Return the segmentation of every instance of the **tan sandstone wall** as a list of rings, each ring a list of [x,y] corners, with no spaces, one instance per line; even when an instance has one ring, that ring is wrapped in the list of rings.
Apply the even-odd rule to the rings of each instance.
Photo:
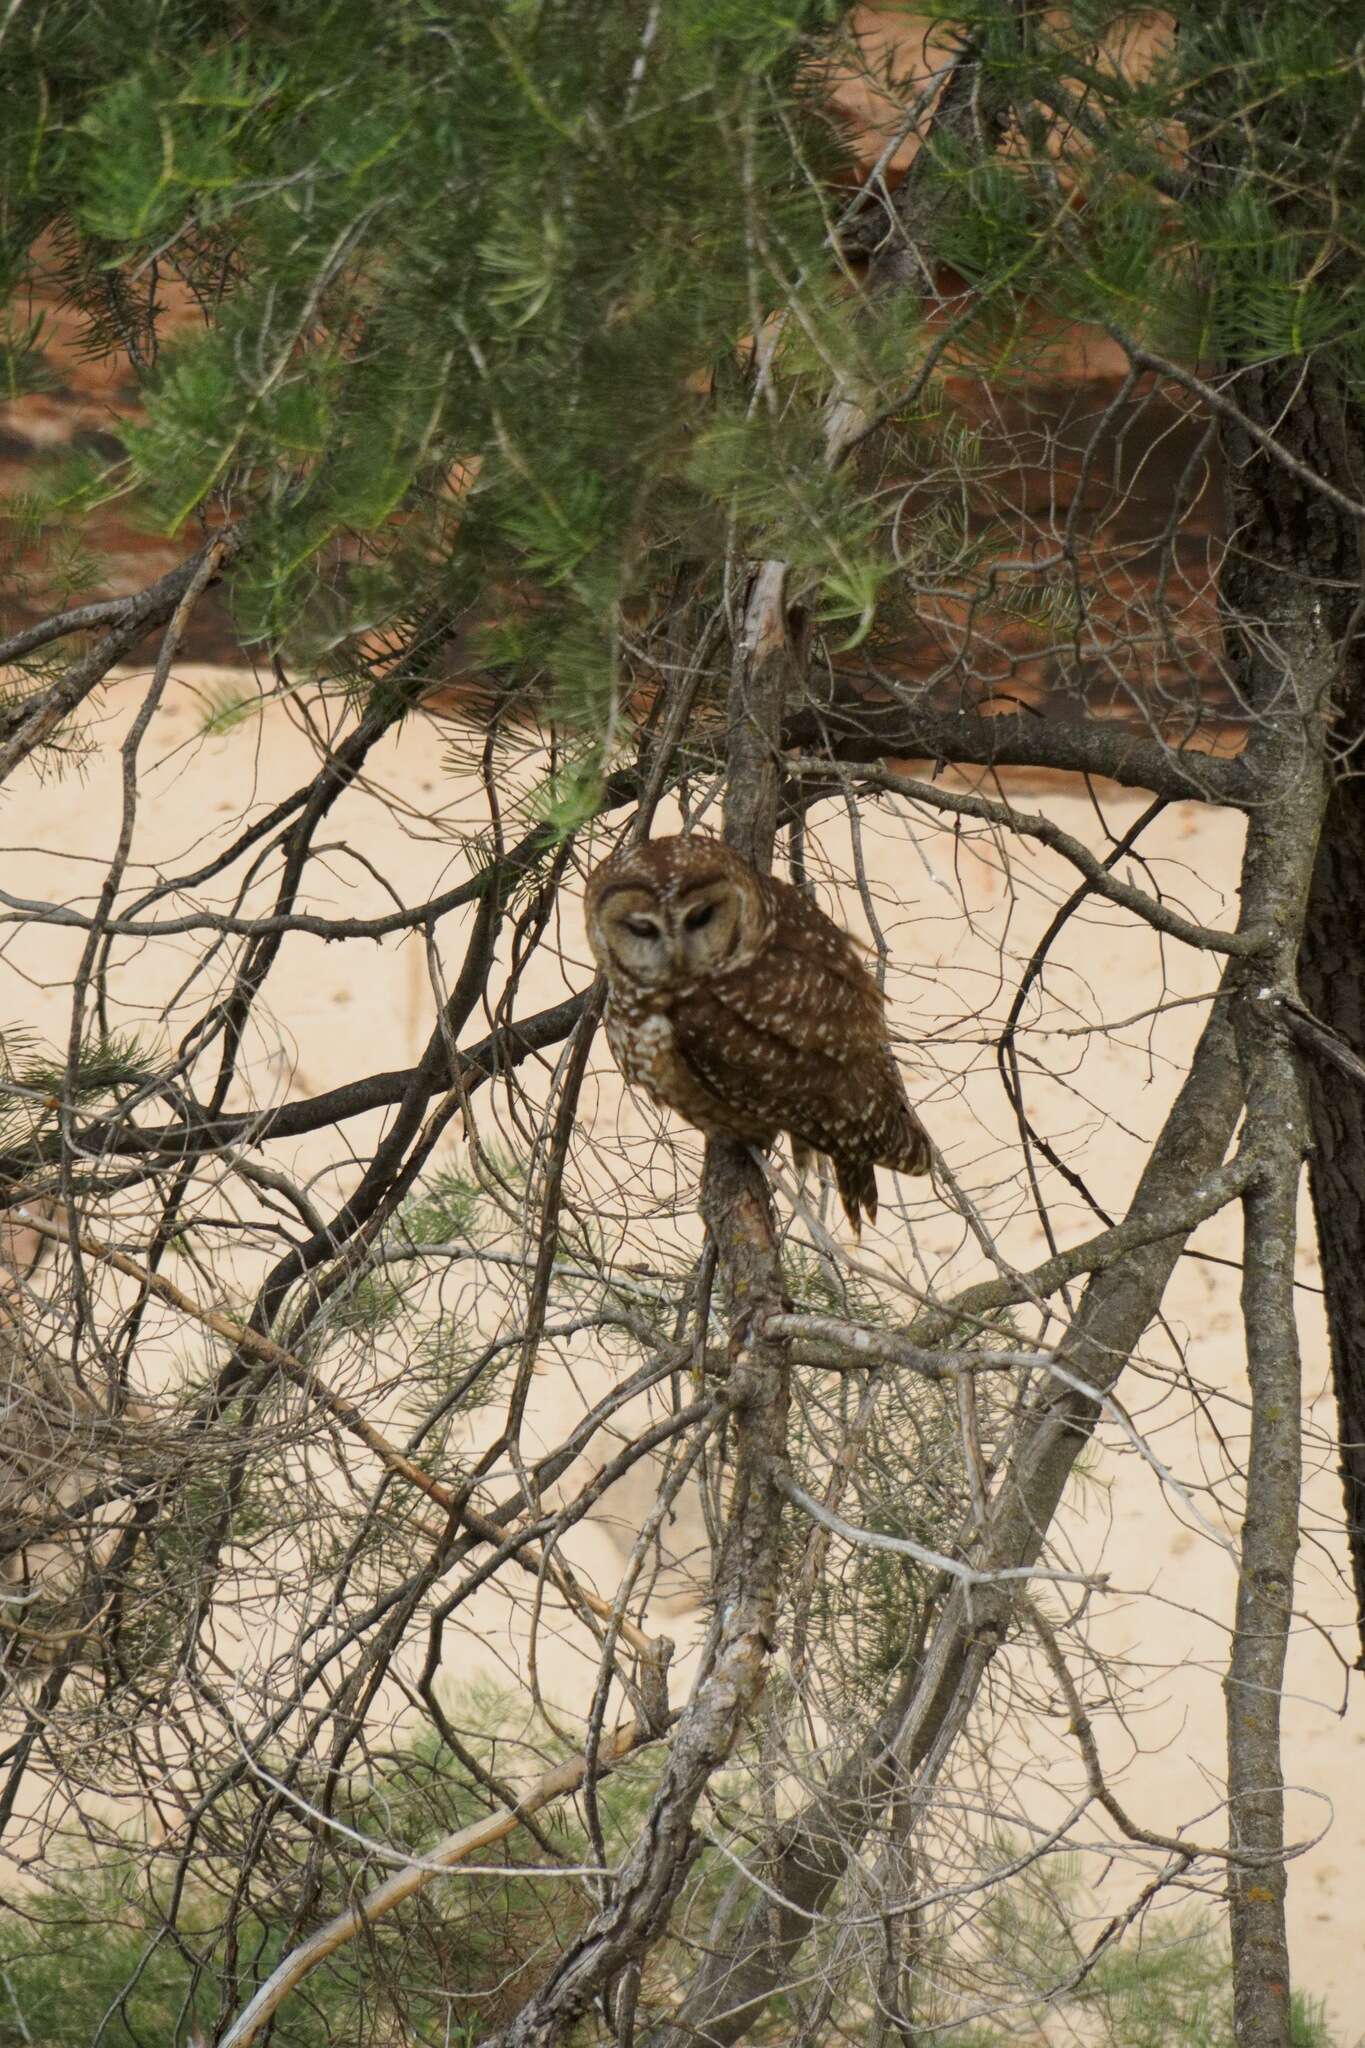
[[[1172,1491],[1113,1428],[1065,1510],[1059,1534],[1079,1569],[1111,1575],[1086,1624],[1096,1646],[1121,1661],[1128,1726],[1100,1717],[1103,1753],[1132,1815],[1165,1831],[1217,1807],[1223,1742],[1219,1669],[1233,1606],[1234,1561],[1191,1517],[1190,1500],[1221,1534],[1236,1533],[1214,1491],[1220,1458],[1213,1425],[1239,1450],[1246,1422],[1235,1269],[1184,1259],[1166,1307],[1192,1376],[1219,1391],[1212,1413],[1201,1415],[1169,1340],[1155,1334],[1119,1388],[1130,1417],[1188,1498]],[[983,1205],[1009,1258],[1028,1263],[1044,1249],[1020,1183],[1017,1133],[994,1070],[990,1039],[1035,939],[1072,877],[1047,855],[1018,865],[1007,882],[989,835],[958,840],[924,829],[910,842],[887,815],[865,814],[865,851],[895,957],[891,996],[916,1099],[960,1178]],[[1344,1670],[1355,1652],[1330,1444],[1334,1413],[1307,1212],[1300,1263],[1310,1480],[1285,1718],[1293,1829],[1323,1839],[1291,1868],[1291,1916],[1299,1982],[1331,2000],[1344,2040],[1356,2041],[1365,1919],[1358,1864],[1365,1835],[1365,1719]],[[1084,1163],[1097,1198],[1121,1208],[1199,1025],[1206,963],[1156,943],[1104,908],[1077,919],[1058,946],[1024,1048],[1062,1077],[1029,1082],[1034,1117]],[[433,998],[417,942],[335,946],[302,935],[288,939],[272,981],[272,1024],[251,1047],[257,1100],[303,1095],[414,1057],[431,1029]],[[279,705],[220,737],[196,741],[205,709],[241,679],[187,669],[151,724],[136,862],[186,861],[231,818],[253,815],[312,771],[312,744]],[[364,914],[392,901],[345,851],[354,846],[413,904],[464,872],[456,836],[481,818],[478,787],[442,767],[437,726],[417,718],[375,755],[366,788],[344,797],[328,826],[330,883],[315,882],[311,907]],[[116,740],[137,699],[136,679],[116,683],[97,711],[103,743],[79,782],[47,788],[29,773],[7,792],[3,817],[5,887],[22,896],[87,900],[118,833]],[[1168,809],[1143,844],[1171,901],[1211,921],[1226,917],[1238,859],[1239,822],[1192,806]],[[605,1144],[592,1169],[607,1226],[630,1215],[629,1174],[660,1171],[654,1114],[625,1096],[600,1046],[583,1112]],[[939,1289],[974,1277],[981,1258],[958,1219],[919,1184],[902,1184],[911,1206],[868,1251],[918,1286]],[[49,928],[9,937],[0,965],[0,1014],[62,1040],[78,934]],[[1045,1825],[1079,1780],[1063,1715],[1032,1723],[1032,1754],[1017,1758],[1020,1806]],[[623,1486],[568,1546],[576,1567],[609,1597],[644,1501],[637,1487]],[[540,1376],[531,1423],[548,1443],[612,1375],[612,1362],[585,1340],[571,1374]],[[482,1597],[451,1676],[518,1673],[525,1649],[500,1600]],[[340,1193],[379,1135],[375,1118],[300,1143],[297,1167],[339,1161],[317,1198]],[[540,963],[522,992],[528,1011],[589,978],[576,902],[564,906],[561,964]],[[585,1661],[551,1637],[541,1647],[542,1680],[569,1712],[582,1706]],[[1106,843],[1087,794],[1052,788],[1030,799],[1091,844]],[[125,1023],[150,1026],[173,963],[149,958]],[[1235,1260],[1239,1226],[1230,1216],[1198,1232],[1199,1250]],[[1106,825],[1120,832],[1142,803],[1137,794],[1099,790]],[[677,1231],[687,1235],[697,1146],[683,1138]],[[1086,1235],[1092,1226],[1078,1201],[1062,1198],[1053,1209],[1062,1238]],[[688,1597],[667,1601],[666,1630],[687,1640],[696,1609]],[[498,1101],[487,1093],[478,1110],[485,1139],[497,1139]],[[459,959],[460,931],[439,934],[446,965]],[[853,896],[840,906],[855,929],[862,915]]]

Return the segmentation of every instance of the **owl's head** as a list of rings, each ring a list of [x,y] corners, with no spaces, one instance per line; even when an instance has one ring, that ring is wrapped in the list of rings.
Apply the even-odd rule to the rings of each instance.
[[[585,906],[588,938],[596,961],[612,983],[658,993],[684,989],[711,976],[747,966],[771,937],[774,921],[759,875],[743,858],[717,840],[676,836],[657,839],[608,858],[589,877]]]

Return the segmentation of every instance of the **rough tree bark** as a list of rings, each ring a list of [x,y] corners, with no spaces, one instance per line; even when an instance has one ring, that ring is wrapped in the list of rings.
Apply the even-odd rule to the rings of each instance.
[[[1267,705],[1252,732],[1251,751],[1265,760],[1269,786],[1276,763],[1300,754],[1301,766],[1250,819],[1242,889],[1243,914],[1276,934],[1263,959],[1234,970],[1242,985],[1235,1012],[1246,1105],[1245,1149],[1257,1168],[1243,1199],[1244,1233],[1242,1301],[1251,1401],[1245,1508],[1232,1647],[1224,1682],[1227,1735],[1229,1840],[1233,1849],[1256,1852],[1263,1860],[1229,1869],[1235,2035],[1240,2048],[1290,2048],[1291,2024],[1280,1710],[1293,1603],[1302,1474],[1302,1393],[1294,1295],[1298,1187],[1308,1136],[1298,1063],[1278,998],[1295,999],[1297,957],[1326,791],[1323,714],[1330,695],[1334,656],[1306,593],[1299,588],[1283,613],[1264,621],[1247,668],[1256,680],[1256,702]]]
[[[1341,358],[1330,349],[1285,356],[1266,366],[1241,364],[1227,390],[1249,428],[1226,415],[1222,434],[1232,536],[1221,590],[1235,645],[1238,618],[1252,624],[1241,650],[1247,688],[1254,691],[1256,663],[1272,652],[1281,622],[1297,615],[1296,652],[1312,665],[1329,658],[1332,674],[1325,684],[1332,770],[1299,950],[1298,975],[1304,1003],[1352,1054],[1365,1054],[1365,802],[1360,793],[1361,747],[1365,737],[1365,524],[1350,510],[1365,501],[1365,405],[1337,368]],[[1365,1091],[1322,1055],[1321,1039],[1304,1060],[1310,1131],[1310,1182],[1318,1232],[1338,1413],[1339,1457],[1362,1654],[1365,1669],[1365,1212],[1360,1165],[1365,1153]],[[1225,77],[1213,76],[1193,105],[1191,133],[1211,187],[1260,175],[1255,150],[1294,150],[1296,136],[1271,136],[1258,143],[1256,125],[1228,118]],[[1288,237],[1315,219],[1292,175],[1272,188]],[[1253,33],[1271,45],[1288,15],[1282,0],[1254,0]],[[1354,260],[1329,231],[1316,261],[1349,283]],[[1303,757],[1291,746],[1276,766],[1279,780],[1296,773]],[[1336,164],[1355,163],[1344,151]]]
[[[1310,1178],[1330,1336],[1346,1526],[1360,1628],[1360,1668],[1365,1670],[1365,1178],[1365,1086],[1317,1053],[1304,1060],[1311,1131]],[[1298,965],[1302,998],[1314,1015],[1359,1056],[1365,1053],[1365,790],[1356,761],[1365,733],[1365,681],[1358,650],[1354,650],[1345,716],[1336,736],[1351,750],[1334,780],[1327,804]]]
[[[1335,890],[1346,876],[1322,833],[1332,776],[1327,740],[1356,623],[1351,585],[1359,586],[1360,560],[1351,521],[1310,480],[1323,477],[1341,489],[1354,483],[1341,390],[1330,372],[1312,365],[1247,374],[1238,395],[1252,424],[1273,431],[1303,466],[1301,476],[1268,461],[1252,435],[1236,424],[1225,428],[1224,447],[1232,506],[1232,535],[1221,591],[1229,658],[1250,717],[1246,756],[1263,796],[1249,811],[1242,908],[1275,935],[1262,960],[1243,973],[1236,1019],[1247,1106],[1246,1147],[1258,1169],[1244,1199],[1245,1246],[1242,1300],[1252,1401],[1245,1512],[1233,1642],[1225,1683],[1230,1840],[1266,1860],[1229,1872],[1235,2027],[1239,2048],[1288,2048],[1291,2032],[1280,1704],[1293,1603],[1302,1467],[1302,1403],[1294,1299],[1298,1183],[1309,1132],[1299,1061],[1285,1026],[1286,1007],[1297,1001],[1300,960],[1312,964],[1312,993],[1321,998],[1326,945],[1345,906]],[[1329,1119],[1315,1193],[1338,1237],[1327,1277],[1339,1388],[1359,1372],[1336,1327],[1358,1311],[1364,1242],[1355,1236],[1352,1272],[1343,1260],[1352,1221],[1359,1224],[1358,1153],[1349,1168],[1336,1141],[1340,1129],[1318,1081],[1316,1105]],[[1341,1188],[1342,1217],[1332,1216],[1334,1182]]]
[[[1365,735],[1365,641],[1361,633],[1360,600],[1365,557],[1359,525],[1339,507],[1232,430],[1227,447],[1238,545],[1226,577],[1229,607],[1283,635],[1285,617],[1298,613],[1297,660],[1330,665],[1319,678],[1333,759],[1298,959],[1299,987],[1307,1008],[1357,1057],[1365,1052],[1365,811],[1360,754]],[[1359,1163],[1365,1156],[1365,1088],[1316,1050],[1303,1059],[1310,1125],[1310,1183],[1318,1234],[1337,1403],[1339,1458],[1362,1651],[1365,1666],[1365,1192]],[[1239,383],[1239,403],[1305,466],[1358,499],[1365,493],[1365,411],[1328,372],[1312,366],[1304,373],[1262,374]],[[1277,765],[1280,782],[1305,771],[1305,751],[1290,744]]]

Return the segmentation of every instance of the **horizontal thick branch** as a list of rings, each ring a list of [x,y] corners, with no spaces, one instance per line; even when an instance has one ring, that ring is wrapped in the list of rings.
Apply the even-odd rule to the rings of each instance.
[[[929,1348],[914,1343],[897,1331],[865,1325],[822,1314],[781,1311],[764,1315],[759,1334],[772,1341],[792,1341],[794,1362],[815,1367],[828,1362],[833,1369],[843,1369],[845,1362],[860,1370],[884,1368],[906,1370],[932,1381],[954,1378],[966,1373],[1028,1369],[1047,1362],[1052,1354],[1037,1350],[981,1350]]]
[[[866,759],[871,754],[981,766],[1026,767],[1097,776],[1171,798],[1244,808],[1258,799],[1260,780],[1240,755],[1221,755],[1170,745],[1121,721],[1078,715],[1074,718],[1018,712],[989,715],[943,711],[913,694],[881,701],[845,688],[835,702],[803,710],[784,730],[784,745],[789,751],[826,754],[831,761]],[[885,688],[881,680],[869,677],[868,690]]]
[[[127,624],[130,607],[138,601],[135,595],[126,594],[95,601],[46,617],[0,641],[0,665],[15,662],[53,642],[76,633]],[[23,711],[24,705],[10,706],[5,714],[6,729],[12,729],[14,714]],[[180,568],[169,573],[177,575],[181,574]]]

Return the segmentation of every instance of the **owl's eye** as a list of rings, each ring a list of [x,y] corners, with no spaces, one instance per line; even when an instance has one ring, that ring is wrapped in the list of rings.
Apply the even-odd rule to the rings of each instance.
[[[660,935],[660,928],[657,923],[647,917],[626,917],[623,921],[626,929],[634,935],[644,939],[657,939]]]
[[[699,930],[709,923],[714,915],[717,905],[713,902],[697,909],[688,914],[684,920],[686,929],[690,931]]]

